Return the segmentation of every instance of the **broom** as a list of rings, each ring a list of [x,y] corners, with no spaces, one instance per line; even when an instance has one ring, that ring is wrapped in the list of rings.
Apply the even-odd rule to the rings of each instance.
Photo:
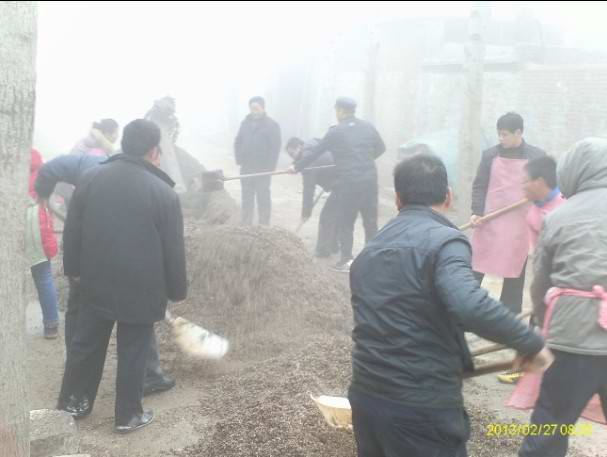
[[[167,309],[165,316],[165,320],[170,326],[177,345],[184,353],[194,358],[199,359],[219,360],[229,351],[229,342],[228,340],[201,327],[182,317],[173,317]]]

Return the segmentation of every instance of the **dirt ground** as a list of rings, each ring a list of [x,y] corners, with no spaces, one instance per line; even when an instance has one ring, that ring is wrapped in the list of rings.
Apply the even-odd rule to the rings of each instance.
[[[302,455],[349,457],[355,455],[351,432],[332,430],[325,424],[309,398],[309,393],[344,395],[348,380],[349,339],[347,333],[340,332],[330,339],[323,339],[321,335],[312,335],[294,349],[270,356],[257,355],[249,361],[230,356],[219,362],[191,363],[169,357],[170,350],[164,345],[160,350],[167,371],[177,377],[177,386],[172,391],[146,398],[144,404],[155,411],[155,423],[133,435],[121,436],[112,433],[116,360],[114,351],[110,349],[103,379],[93,414],[78,423],[81,433],[81,452],[97,457],[226,456],[281,456]],[[474,431],[469,451],[471,457],[499,457],[514,456],[520,440],[489,438],[483,436],[489,423],[529,422],[529,413],[507,409],[503,404],[513,388],[497,383],[493,374],[465,382],[465,395],[467,407],[472,414]],[[28,307],[29,368],[31,409],[51,408],[55,406],[65,355],[63,339],[48,342],[41,337],[42,327],[38,303],[32,302]],[[301,187],[299,177],[281,176],[273,180],[273,224],[293,231],[299,222]],[[578,457],[604,457],[607,446],[607,428],[595,424],[591,438],[573,438],[571,455]],[[390,185],[388,181],[381,192],[380,225],[394,215]],[[312,251],[316,233],[318,210],[301,230],[300,236],[308,250]],[[317,262],[327,279],[341,285],[347,298],[347,275],[330,272],[329,267],[337,258]],[[224,168],[226,175],[237,170],[220,157],[213,163],[204,163],[209,168]],[[488,277],[484,286],[498,295],[500,283]],[[241,187],[235,182],[226,184],[226,190],[237,199]],[[255,425],[262,423],[276,432],[269,440]],[[356,249],[362,246],[362,227],[359,223],[356,234]],[[306,453],[294,453],[294,448],[307,449]],[[310,376],[312,371],[321,375]]]

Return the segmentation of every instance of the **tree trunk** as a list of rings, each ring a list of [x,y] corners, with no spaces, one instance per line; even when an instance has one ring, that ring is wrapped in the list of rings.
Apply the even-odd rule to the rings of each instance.
[[[0,225],[2,232],[0,239],[0,314],[2,321],[0,336],[0,456],[22,457],[29,456],[29,410],[27,372],[24,279],[28,267],[24,258],[24,241],[29,167],[34,118],[35,90],[36,8],[36,2],[16,2],[0,1],[0,206]]]
[[[456,200],[457,220],[458,226],[468,221],[471,215],[471,202],[472,184],[481,152],[481,127],[482,105],[483,79],[485,48],[483,40],[483,31],[485,11],[481,10],[489,7],[483,4],[489,2],[475,2],[469,21],[469,40],[465,47],[464,78],[463,88],[464,102],[460,127],[458,151],[457,186],[455,194]]]

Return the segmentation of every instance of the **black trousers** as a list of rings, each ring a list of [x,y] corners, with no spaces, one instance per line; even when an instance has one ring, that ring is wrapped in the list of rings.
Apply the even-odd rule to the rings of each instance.
[[[258,211],[260,225],[269,225],[270,223],[272,205],[271,198],[271,176],[262,176],[264,177],[246,178],[241,180],[241,223],[244,225],[253,225],[255,207],[256,202]],[[240,173],[244,174],[251,173],[243,169]]]
[[[567,454],[569,438],[568,433],[560,433],[562,425],[566,426],[575,424],[579,418],[583,410],[591,398],[598,393],[600,397],[605,417],[607,417],[607,356],[591,356],[568,353],[554,350],[555,360],[543,377],[539,397],[531,417],[531,424],[546,424],[553,427],[556,423],[556,429],[552,432],[545,433],[538,436],[526,436],[519,452],[519,457],[563,457]]]
[[[525,263],[519,278],[504,278],[500,297],[500,301],[509,309],[517,315],[521,313],[522,307],[524,288],[527,261]],[[481,285],[485,275],[479,272],[474,272],[474,276]]]
[[[352,409],[352,419],[358,457],[467,457],[466,443],[470,434],[470,426],[467,414],[463,408],[436,409],[407,407],[387,400],[350,391],[349,398]]]
[[[316,249],[316,253],[322,256],[328,256],[339,252],[338,229],[338,224],[339,206],[337,196],[333,193],[331,193],[326,200],[320,214]]]
[[[365,242],[368,243],[376,234],[378,230],[378,187],[377,180],[369,180],[367,181],[346,184],[340,183],[334,190],[339,208],[338,213],[338,235],[341,253],[341,262],[353,259],[353,243],[355,225],[359,212],[361,215],[365,232]]]
[[[63,405],[72,394],[78,398],[86,395],[93,406],[102,376],[108,344],[115,322],[99,316],[93,311],[85,307],[79,311],[76,330],[69,348],[60,395],[58,404]],[[153,324],[132,324],[117,322],[117,346],[118,364],[116,380],[115,419],[117,425],[126,424],[133,415],[142,413],[142,398],[146,359],[153,333]]]
[[[75,334],[79,311],[81,304],[81,297],[80,286],[78,282],[74,281],[70,277],[69,282],[69,290],[67,303],[67,307],[65,315],[65,336],[66,354],[68,353],[71,342]],[[150,343],[150,347],[147,353],[145,375],[145,384],[151,384],[163,377],[164,373],[160,365],[159,352],[155,332],[153,332]]]

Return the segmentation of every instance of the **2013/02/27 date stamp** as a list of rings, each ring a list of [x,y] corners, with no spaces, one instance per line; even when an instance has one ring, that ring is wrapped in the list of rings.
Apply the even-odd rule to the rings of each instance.
[[[490,437],[540,436],[578,436],[587,437],[592,435],[593,428],[591,423],[571,424],[522,424],[518,423],[502,424],[493,423],[487,425],[485,436]]]

